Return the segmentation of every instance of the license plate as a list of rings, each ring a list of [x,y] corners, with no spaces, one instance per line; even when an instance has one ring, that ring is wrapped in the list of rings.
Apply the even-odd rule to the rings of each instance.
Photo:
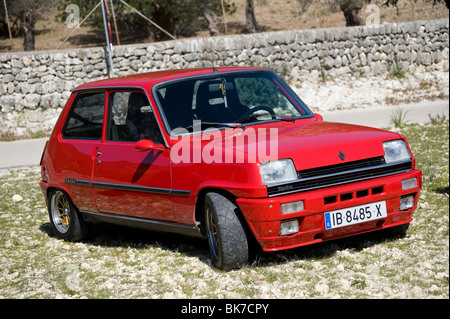
[[[331,229],[351,225],[369,221],[376,220],[382,218],[387,217],[387,212],[385,200],[380,202],[378,202],[342,209],[324,213],[325,221],[325,225],[326,229]]]

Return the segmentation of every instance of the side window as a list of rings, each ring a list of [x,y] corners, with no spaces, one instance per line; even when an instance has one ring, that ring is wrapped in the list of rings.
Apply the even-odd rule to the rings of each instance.
[[[108,135],[107,139],[111,141],[130,141],[134,142],[143,139],[149,139],[156,143],[164,143],[154,114],[146,95],[141,92],[132,91],[132,92],[119,91],[111,93],[109,99],[109,122]]]
[[[66,138],[72,138],[89,139],[100,140],[102,133],[103,117],[104,113],[105,95],[103,92],[97,92],[95,93],[79,93],[75,99],[68,117],[65,124],[62,134]]]

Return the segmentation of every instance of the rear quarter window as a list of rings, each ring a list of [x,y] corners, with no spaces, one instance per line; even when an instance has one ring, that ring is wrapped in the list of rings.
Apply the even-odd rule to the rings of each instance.
[[[104,92],[96,92],[94,93],[79,93],[75,99],[62,132],[62,137],[67,138],[92,139],[99,140],[102,135],[103,120],[105,103],[105,96]]]

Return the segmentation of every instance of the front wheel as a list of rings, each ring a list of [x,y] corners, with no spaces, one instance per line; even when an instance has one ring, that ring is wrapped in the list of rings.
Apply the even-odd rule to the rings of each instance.
[[[83,220],[79,212],[65,193],[60,190],[51,190],[49,194],[48,208],[51,225],[55,233],[59,238],[70,241],[78,241],[84,238],[89,232],[90,228],[90,224]]]
[[[244,227],[244,222],[240,216],[239,208],[231,201],[221,194],[211,192],[205,195],[205,230],[213,263],[218,269],[227,270],[242,267],[248,263],[249,257],[249,244]]]

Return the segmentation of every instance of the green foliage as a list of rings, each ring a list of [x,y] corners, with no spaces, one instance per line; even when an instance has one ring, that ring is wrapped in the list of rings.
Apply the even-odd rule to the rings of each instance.
[[[177,32],[176,28],[180,21],[187,18],[191,11],[187,10],[187,6],[191,1],[172,0],[160,1],[151,0],[147,1],[127,0],[125,2],[172,34]],[[138,31],[147,37],[151,32],[157,40],[165,40],[167,36],[161,31],[154,27],[122,2],[115,0],[113,4],[119,32],[132,33]],[[68,15],[65,11],[66,6],[70,4],[76,4],[80,9],[80,18],[85,17],[97,4],[99,0],[62,0],[59,9],[61,13],[57,18],[64,22]],[[90,18],[85,22],[99,28],[103,27],[102,11],[99,8],[92,13]],[[107,1],[109,7],[111,1]]]
[[[204,3],[214,11],[217,15],[221,15],[222,9],[220,1],[208,0],[123,0],[128,4],[171,34],[176,36],[189,36],[201,29],[205,29],[206,25],[200,7],[200,2]],[[147,36],[151,34],[157,40],[169,40],[169,37],[119,0],[113,0],[114,10],[118,26],[119,33],[136,33],[137,29],[141,35]],[[80,9],[80,18],[84,18],[97,4],[99,0],[61,0],[59,11],[58,19],[64,22],[68,14],[64,11],[68,4],[78,5]],[[103,21],[101,9],[97,9],[86,22],[99,28],[103,28]],[[235,13],[236,9],[234,4],[230,4],[225,7],[229,14]],[[108,6],[111,6],[111,0],[107,0]]]
[[[27,0],[15,0],[13,1],[6,1],[11,28],[14,35],[22,34],[22,25],[24,19],[30,19],[36,22],[36,20],[48,17],[51,7],[52,9],[59,0],[35,0],[31,1]],[[5,8],[3,2],[4,1],[0,1],[0,23],[5,22]]]
[[[385,3],[384,1],[383,5],[390,6],[397,6],[399,0],[385,0]],[[424,0],[427,2],[432,2],[434,6],[435,5],[440,2],[445,1],[446,6],[450,9],[449,5],[449,1],[447,0]],[[417,3],[418,0],[412,0]]]
[[[394,63],[392,69],[392,75],[395,77],[400,78],[404,78],[405,76],[405,71],[401,65],[397,63]]]
[[[445,122],[446,120],[447,122],[447,116],[444,114],[438,114],[434,116],[430,114],[428,114],[429,119],[431,124],[440,124]]]
[[[408,112],[403,110],[404,109],[398,108],[392,112],[391,118],[391,122],[394,126],[395,127],[399,128],[404,127],[407,123],[406,116]]]

